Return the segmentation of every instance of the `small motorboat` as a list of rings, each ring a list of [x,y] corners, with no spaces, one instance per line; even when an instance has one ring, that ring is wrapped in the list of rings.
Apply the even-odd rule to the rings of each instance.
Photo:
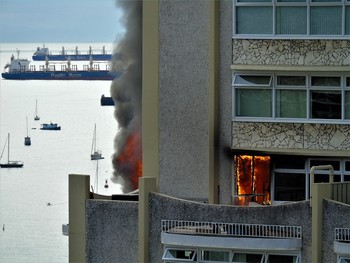
[[[60,125],[59,127],[57,123],[52,123],[52,122],[48,124],[46,123],[42,124],[40,129],[43,130],[61,130],[61,126]]]
[[[106,178],[104,188],[108,188],[109,187],[108,182],[108,180]]]

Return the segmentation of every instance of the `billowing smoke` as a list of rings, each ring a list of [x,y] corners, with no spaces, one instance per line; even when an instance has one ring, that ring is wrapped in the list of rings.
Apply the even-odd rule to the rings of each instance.
[[[123,14],[122,19],[122,23],[125,28],[125,32],[121,39],[116,41],[113,53],[112,70],[115,71],[123,70],[123,74],[112,82],[110,91],[116,105],[114,114],[119,124],[120,129],[115,138],[115,152],[113,156],[114,180],[123,184],[123,193],[138,189],[138,177],[142,175],[141,132],[141,111],[142,79],[142,1],[131,0],[117,0],[117,6],[122,9]]]

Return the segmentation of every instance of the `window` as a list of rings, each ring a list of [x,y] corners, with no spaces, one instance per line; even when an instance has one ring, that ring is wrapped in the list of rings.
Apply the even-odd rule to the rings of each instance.
[[[214,262],[230,262],[230,252],[228,251],[218,251],[202,250],[201,253],[201,260],[205,262],[207,261]]]
[[[267,263],[299,263],[299,257],[295,255],[277,255],[271,254],[269,255],[268,256]]]
[[[250,120],[255,119],[261,121],[265,119],[270,121],[277,120],[280,122],[294,122],[299,120],[299,122],[338,123],[350,122],[350,77],[344,76],[292,75],[273,74],[267,75],[252,75],[236,73],[233,78],[233,102],[234,100],[233,115],[235,120]]]
[[[248,262],[251,263],[262,263],[264,258],[263,254],[244,253],[237,253],[239,252],[235,253],[234,252],[233,261],[233,262],[242,263]]]
[[[164,262],[190,262],[196,260],[196,250],[192,249],[178,248],[180,249],[174,248],[169,248],[165,249],[162,259],[166,261]]]
[[[233,35],[237,38],[241,36],[246,37],[257,35],[264,38],[285,38],[298,36],[302,38],[310,37],[317,38],[323,38],[330,35],[333,38],[348,38],[350,31],[350,4],[348,0],[255,0],[234,0],[233,14],[234,30]]]
[[[340,257],[338,261],[340,263],[350,263],[350,257]]]

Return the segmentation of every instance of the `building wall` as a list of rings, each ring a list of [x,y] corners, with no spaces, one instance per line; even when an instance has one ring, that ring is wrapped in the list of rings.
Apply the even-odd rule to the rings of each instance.
[[[232,73],[231,69],[232,59],[232,0],[221,0],[220,3],[220,73],[219,96],[219,112],[218,143],[218,150],[217,154],[218,158],[217,163],[219,167],[219,204],[228,204],[231,202],[232,176],[232,159],[231,144],[232,132],[231,128],[232,114],[232,91],[231,87],[232,79]]]
[[[150,194],[149,208],[150,214],[150,225],[149,248],[150,262],[161,262],[163,247],[161,243],[161,220],[183,220],[209,222],[237,223],[258,224],[284,225],[301,226],[303,231],[302,246],[302,259],[304,263],[311,263],[311,208],[308,201],[293,203],[285,205],[274,206],[248,207],[213,205],[206,204],[188,201],[157,194]]]
[[[209,1],[196,0],[190,1],[180,0],[176,1],[168,0],[159,0],[159,7],[159,142],[159,189],[161,193],[179,197],[204,200],[208,200],[208,169],[209,150],[208,145],[208,130],[209,62]]]
[[[345,66],[350,65],[350,41],[346,40],[274,40],[251,40],[233,39],[233,64],[272,65],[287,65],[310,66]]]
[[[333,248],[334,246],[334,228],[350,228],[350,205],[345,204],[330,200],[324,200],[323,203],[323,253],[323,262],[336,262],[337,256],[334,252]]]
[[[232,147],[240,149],[269,149],[273,148],[282,149],[305,150],[331,150],[344,151],[345,155],[350,149],[350,125],[313,124],[291,123],[284,123],[234,122],[232,124]]]
[[[121,201],[86,200],[86,257],[87,262],[138,262],[138,233],[137,229],[138,223],[138,202]]]

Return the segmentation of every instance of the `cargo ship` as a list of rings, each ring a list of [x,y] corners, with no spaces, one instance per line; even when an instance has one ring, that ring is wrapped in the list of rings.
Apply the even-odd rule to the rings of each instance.
[[[15,80],[113,80],[121,74],[120,72],[112,72],[108,69],[109,65],[105,64],[105,69],[100,69],[100,63],[95,63],[90,59],[89,65],[83,65],[82,69],[78,69],[78,65],[72,65],[71,60],[69,59],[59,65],[51,64],[47,58],[44,65],[34,65],[30,65],[30,61],[28,59],[16,58],[12,55],[11,62],[6,64],[2,76],[4,79]],[[59,66],[61,67],[59,69],[55,69]],[[35,67],[39,66],[39,70]]]
[[[90,45],[89,50],[87,53],[82,53],[78,50],[78,46],[77,45],[74,51],[70,53],[66,51],[64,47],[62,47],[62,50],[57,54],[52,54],[47,47],[43,46],[41,49],[41,47],[37,47],[37,51],[33,54],[32,59],[35,61],[46,61],[44,60],[48,59],[51,61],[67,61],[69,57],[71,61],[87,61],[91,59],[95,60],[96,61],[108,61],[112,59],[112,54],[108,54],[105,49],[105,45],[103,47],[99,54],[95,54],[92,49]]]

